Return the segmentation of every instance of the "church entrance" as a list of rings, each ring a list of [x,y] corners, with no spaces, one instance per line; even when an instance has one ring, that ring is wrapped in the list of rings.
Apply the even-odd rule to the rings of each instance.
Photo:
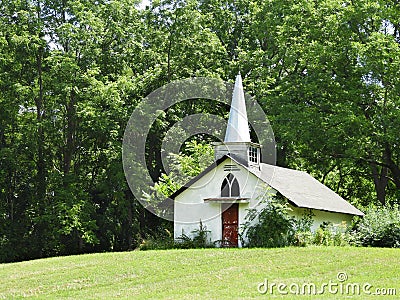
[[[232,204],[221,204],[222,214],[222,247],[238,247],[238,203]]]

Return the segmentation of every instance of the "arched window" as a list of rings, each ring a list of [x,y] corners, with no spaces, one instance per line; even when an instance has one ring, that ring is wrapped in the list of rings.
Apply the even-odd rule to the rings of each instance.
[[[238,197],[240,196],[240,192],[239,185],[237,180],[234,176],[233,174],[229,173],[224,179],[221,186],[221,197]]]

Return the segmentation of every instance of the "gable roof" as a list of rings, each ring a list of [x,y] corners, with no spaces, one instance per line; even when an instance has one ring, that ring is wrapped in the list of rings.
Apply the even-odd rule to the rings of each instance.
[[[211,164],[204,170],[196,176],[194,177],[185,184],[171,195],[170,194],[169,199],[173,199],[184,191],[196,182],[202,177],[210,171],[219,165],[224,161],[229,158],[231,157],[227,155],[225,155],[215,161]],[[241,165],[243,164],[239,163],[237,163]]]
[[[180,194],[196,182],[207,173],[227,159],[231,159],[277,191],[290,201],[290,203],[297,207],[314,209],[332,212],[336,212],[353,215],[363,216],[363,213],[326,186],[305,172],[276,166],[263,163],[260,163],[260,170],[250,168],[243,162],[232,154],[228,154],[217,160],[198,175],[192,179],[169,197],[170,199],[174,199]]]
[[[305,172],[261,163],[261,169],[258,174],[252,173],[276,190],[292,202],[298,207],[310,208],[315,209],[333,212],[338,212],[347,214],[363,216],[364,214],[336,193],[307,173]]]

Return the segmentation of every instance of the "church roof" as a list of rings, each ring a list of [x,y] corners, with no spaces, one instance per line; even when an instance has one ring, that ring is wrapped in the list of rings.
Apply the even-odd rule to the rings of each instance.
[[[294,206],[302,208],[307,208],[340,213],[363,216],[363,213],[326,186],[305,172],[276,166],[263,163],[260,163],[260,169],[250,168],[237,159],[232,155],[225,155],[212,164],[200,174],[195,177],[168,198],[173,199],[197,181],[204,175],[227,159],[231,159],[277,191],[283,195]]]
[[[336,193],[307,173],[306,172],[260,163],[260,171],[255,171],[248,169],[252,173],[276,190],[296,206],[299,207],[316,209],[325,211],[338,212],[347,214],[363,216],[364,214]]]

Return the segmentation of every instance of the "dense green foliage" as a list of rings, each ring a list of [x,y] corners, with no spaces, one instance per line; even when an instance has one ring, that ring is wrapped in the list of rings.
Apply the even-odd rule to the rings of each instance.
[[[272,199],[262,204],[266,205],[259,212],[255,208],[250,210],[246,216],[246,221],[243,225],[241,237],[244,246],[253,247],[269,247],[267,248],[288,246],[292,243],[294,230],[294,219],[289,216],[288,212],[289,206],[282,200],[276,199]]]
[[[176,154],[173,153],[168,156],[172,162],[170,166],[171,167],[168,174],[162,173],[157,181],[152,188],[152,193],[148,194],[144,193],[143,198],[147,201],[161,201],[175,192],[192,178],[197,175],[213,162],[214,156],[214,150],[210,143],[199,143],[195,140],[192,140],[185,142],[185,152]]]
[[[0,3],[0,261],[12,261],[63,254],[134,249],[147,233],[165,227],[162,221],[144,210],[131,193],[125,181],[121,159],[121,142],[125,126],[131,113],[142,98],[159,87],[176,79],[198,76],[208,76],[231,80],[241,70],[245,89],[259,101],[271,122],[278,145],[278,164],[306,170],[356,205],[394,204],[400,196],[400,152],[399,147],[400,109],[400,23],[400,8],[397,1],[375,0],[349,1],[340,0],[292,1],[217,0],[155,1],[148,8],[139,10],[135,0],[94,1],[78,0],[12,0]],[[147,158],[152,177],[156,179],[164,172],[159,154],[164,133],[173,123],[190,114],[206,112],[226,117],[229,108],[194,99],[171,107],[152,127]]]
[[[316,230],[312,231],[311,227],[313,222],[312,216],[312,212],[307,212],[300,218],[292,216],[290,214],[291,209],[287,202],[282,196],[278,194],[270,199],[266,198],[261,200],[260,204],[262,207],[259,211],[253,207],[245,217],[246,222],[240,227],[242,245],[246,247],[265,247],[270,248],[292,246],[301,246],[301,247],[313,245],[322,246],[336,246],[355,245],[355,237],[349,231],[348,224],[338,224],[324,223]]]
[[[259,212],[255,209],[251,209],[246,217],[246,222],[242,225],[241,232],[241,236],[242,244],[247,247],[266,247],[270,248],[290,246],[307,246],[311,245],[324,246],[342,246],[351,245],[355,246],[400,248],[400,211],[398,206],[390,207],[372,207],[368,208],[364,217],[356,219],[354,224],[341,223],[343,224],[322,223],[320,227],[313,231],[311,230],[312,220],[312,215],[305,215],[301,218],[296,218],[290,215],[290,207],[284,200],[279,197],[272,199],[265,203],[261,202],[262,207]]]
[[[192,231],[190,235],[183,233],[175,239],[172,233],[167,229],[163,232],[159,232],[155,235],[150,235],[148,239],[143,240],[139,248],[141,250],[156,250],[177,249],[181,249],[214,248],[220,245],[219,241],[212,242],[209,237],[210,232],[205,225],[204,226],[200,220],[199,224],[199,228]]]
[[[353,233],[355,242],[362,246],[385,247],[395,247],[400,248],[400,211],[397,205],[394,207],[390,207],[378,208],[374,207],[367,210],[365,217],[358,222]]]

